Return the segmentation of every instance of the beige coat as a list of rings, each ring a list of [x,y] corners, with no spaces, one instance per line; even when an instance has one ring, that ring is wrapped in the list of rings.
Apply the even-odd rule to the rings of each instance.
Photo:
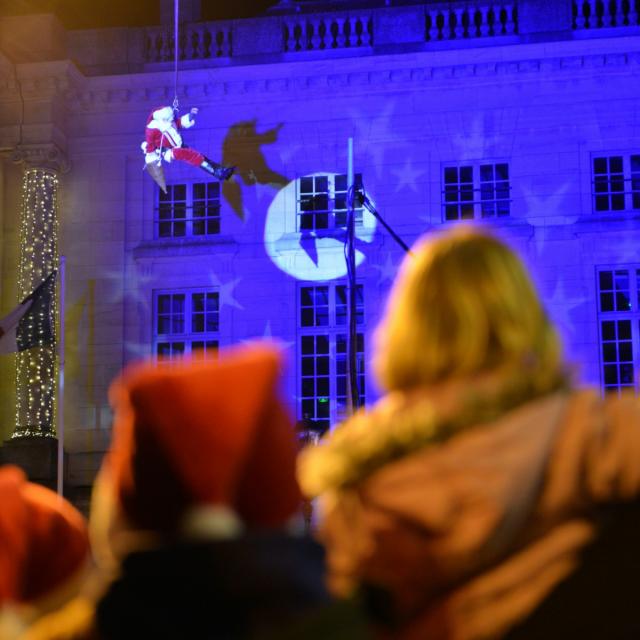
[[[322,494],[323,521],[319,533],[328,550],[329,582],[334,592],[346,596],[363,583],[380,586],[390,593],[402,630],[392,634],[393,638],[463,640],[498,637],[530,613],[562,579],[576,568],[580,550],[597,535],[590,515],[597,504],[634,499],[640,492],[640,402],[634,396],[610,397],[603,401],[596,391],[558,392],[515,408],[496,418],[457,429],[440,441],[430,436],[439,430],[434,415],[454,415],[459,389],[448,388],[427,394],[397,395],[385,399],[372,412],[346,423],[326,444],[306,452],[300,462],[300,481],[309,494]]]

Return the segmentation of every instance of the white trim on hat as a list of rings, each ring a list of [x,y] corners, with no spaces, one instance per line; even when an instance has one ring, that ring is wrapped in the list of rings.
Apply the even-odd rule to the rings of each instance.
[[[244,530],[243,523],[233,510],[223,505],[198,505],[189,509],[182,518],[180,530],[186,538],[202,540],[235,538],[240,536]]]

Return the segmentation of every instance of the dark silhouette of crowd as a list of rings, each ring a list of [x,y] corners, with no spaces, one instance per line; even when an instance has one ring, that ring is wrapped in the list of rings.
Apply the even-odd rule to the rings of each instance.
[[[274,345],[257,343],[223,350],[214,359],[140,364],[125,370],[109,391],[114,413],[112,442],[94,485],[88,526],[70,504],[47,489],[30,483],[16,467],[0,468],[0,640],[218,639],[365,639],[429,640],[639,638],[640,512],[640,401],[632,392],[604,396],[596,389],[579,387],[563,355],[559,338],[521,261],[505,242],[478,226],[460,225],[421,239],[403,264],[376,335],[374,368],[384,396],[298,452],[299,441],[278,390],[283,360]],[[314,505],[312,529],[308,525],[310,504]]]

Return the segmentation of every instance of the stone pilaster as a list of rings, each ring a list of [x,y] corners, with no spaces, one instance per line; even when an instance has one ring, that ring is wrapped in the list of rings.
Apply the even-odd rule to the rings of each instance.
[[[38,166],[27,160],[24,164],[21,199],[20,238],[20,257],[18,281],[20,299],[26,297],[56,269],[58,262],[58,221],[59,181],[57,168],[60,164],[51,161],[60,157],[56,150],[48,145],[43,149],[33,148],[27,156],[39,161]],[[55,436],[54,412],[56,387],[56,339],[50,344],[43,343],[17,354],[16,369],[16,421],[13,437],[30,436]],[[33,331],[37,337],[49,319],[35,316]],[[51,322],[55,325],[56,311],[54,295]]]

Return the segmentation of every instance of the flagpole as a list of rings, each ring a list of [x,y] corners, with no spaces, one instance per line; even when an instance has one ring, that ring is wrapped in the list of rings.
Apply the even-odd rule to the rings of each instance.
[[[58,387],[57,416],[58,420],[57,431],[58,440],[57,463],[57,493],[63,497],[64,483],[64,376],[65,354],[65,271],[66,259],[63,254],[59,260],[58,278],[59,288],[59,326],[58,349]]]

